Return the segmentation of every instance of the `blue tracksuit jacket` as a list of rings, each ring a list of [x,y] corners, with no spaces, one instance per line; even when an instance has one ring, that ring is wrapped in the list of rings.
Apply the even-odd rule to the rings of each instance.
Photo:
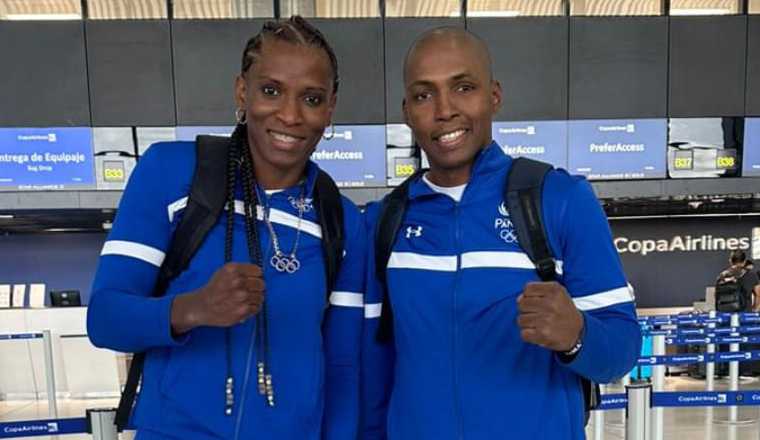
[[[389,294],[394,313],[394,343],[383,346],[374,341],[383,294],[374,274],[374,244],[369,240],[368,282],[365,297],[365,340],[363,348],[362,390],[363,394],[362,438],[404,440],[584,439],[583,399],[578,377],[583,376],[603,384],[621,376],[634,367],[641,341],[633,301],[603,212],[588,182],[561,170],[551,171],[545,181],[542,210],[550,246],[557,259],[558,277],[586,318],[582,350],[570,363],[564,364],[554,352],[522,341],[516,320],[518,315],[516,300],[528,281],[539,281],[534,265],[519,246],[502,197],[504,183],[512,161],[494,142],[479,153],[460,203],[431,189],[421,178],[411,184],[408,210],[393,248],[387,271]],[[378,204],[367,211],[368,230],[371,234],[377,221]]]
[[[364,221],[355,206],[344,197],[345,256],[333,293],[326,295],[320,228],[313,208],[304,214],[297,254],[302,266],[295,274],[279,273],[267,263],[273,253],[269,231],[262,221],[257,222],[263,255],[269,321],[270,357],[277,406],[269,408],[256,388],[256,353],[252,339],[255,317],[232,328],[232,363],[237,395],[232,417],[224,415],[224,384],[227,371],[223,328],[199,327],[178,338],[171,336],[170,310],[173,297],[203,287],[215,271],[223,265],[226,214],[222,214],[186,270],[172,281],[164,297],[150,298],[157,275],[187,201],[195,164],[195,150],[193,142],[156,143],[140,160],[123,195],[115,222],[103,249],[88,311],[88,334],[95,345],[125,352],[147,351],[144,377],[133,420],[138,428],[138,439],[355,439],[359,409],[359,349],[363,316],[365,245]],[[297,208],[290,202],[299,196],[302,188],[295,187],[270,195],[271,219],[283,252],[289,253],[293,246],[298,219]],[[244,230],[242,191],[238,187],[234,231],[233,261],[249,262]],[[308,163],[306,186],[310,198],[318,166]]]

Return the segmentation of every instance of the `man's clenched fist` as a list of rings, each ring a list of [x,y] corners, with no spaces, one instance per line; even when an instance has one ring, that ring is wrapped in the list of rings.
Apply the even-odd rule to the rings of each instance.
[[[519,313],[517,322],[521,332],[521,336],[524,341],[538,345],[557,352],[563,352],[571,350],[579,338],[583,327],[583,316],[576,308],[571,298],[563,286],[555,282],[531,282],[526,284],[523,292],[517,299]]]

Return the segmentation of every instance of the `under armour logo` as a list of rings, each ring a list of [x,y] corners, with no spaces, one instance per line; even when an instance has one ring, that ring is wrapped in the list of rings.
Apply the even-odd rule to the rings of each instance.
[[[412,237],[412,236],[417,237],[421,237],[423,229],[423,227],[421,226],[416,226],[414,229],[411,225],[406,228],[406,238],[408,239]]]

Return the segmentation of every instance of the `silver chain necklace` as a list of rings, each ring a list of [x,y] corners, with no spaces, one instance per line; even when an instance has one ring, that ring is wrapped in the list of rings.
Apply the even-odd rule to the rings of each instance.
[[[297,206],[298,214],[298,220],[296,228],[296,235],[293,247],[290,253],[287,255],[281,251],[279,240],[270,221],[270,207],[268,201],[265,207],[264,218],[265,223],[270,233],[274,249],[274,254],[270,259],[270,265],[279,272],[284,272],[292,274],[300,269],[300,262],[296,254],[300,240],[302,219],[305,209],[305,197],[302,189],[301,194],[294,205]]]

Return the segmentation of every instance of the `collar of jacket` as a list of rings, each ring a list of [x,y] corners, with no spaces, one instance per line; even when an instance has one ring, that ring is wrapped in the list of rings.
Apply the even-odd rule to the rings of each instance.
[[[316,179],[319,169],[318,165],[311,160],[306,162],[305,173],[306,183],[305,181],[306,189],[306,197],[313,197],[314,191],[315,189]]]
[[[314,193],[316,183],[316,179],[319,168],[317,164],[310,160],[306,164],[304,172],[305,184],[305,192],[304,196],[307,198],[312,198]],[[290,196],[296,197],[300,196],[302,188],[302,184],[295,184],[297,185],[282,189],[281,193]]]
[[[490,175],[497,172],[505,172],[508,168],[512,161],[511,157],[504,153],[502,149],[495,140],[480,150],[476,156],[467,185],[469,189],[464,192],[466,193],[473,190],[469,187],[477,187],[479,182],[486,176]],[[438,194],[425,183],[421,176],[414,181],[410,183],[409,196],[410,200],[420,197]]]

